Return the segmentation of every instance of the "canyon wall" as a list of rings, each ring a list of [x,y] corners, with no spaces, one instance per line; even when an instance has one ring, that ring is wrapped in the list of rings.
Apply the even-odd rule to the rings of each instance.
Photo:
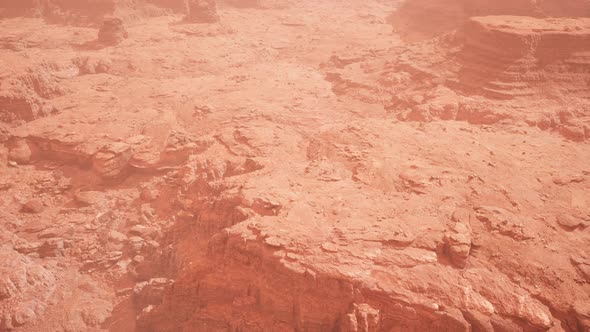
[[[561,18],[539,19],[521,16],[487,16],[470,18],[463,28],[463,47],[457,58],[462,66],[459,76],[459,82],[467,93],[478,92],[496,98],[510,98],[520,96],[530,96],[539,92],[534,88],[548,87],[559,87],[562,93],[574,94],[583,96],[588,95],[590,78],[590,19],[582,18]]]
[[[466,19],[473,16],[498,15],[520,15],[538,17],[571,17],[590,16],[590,1],[584,0],[547,0],[543,1],[523,0],[506,1],[460,0],[445,0],[441,1],[421,0],[405,0],[401,5],[392,15],[390,19],[395,30],[399,32],[406,40],[412,41],[421,40],[453,31],[461,27]]]

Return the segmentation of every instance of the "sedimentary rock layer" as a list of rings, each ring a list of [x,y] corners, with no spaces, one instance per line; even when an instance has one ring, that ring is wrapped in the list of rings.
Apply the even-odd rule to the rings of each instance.
[[[541,19],[519,16],[488,16],[470,18],[464,28],[464,46],[458,57],[463,67],[458,78],[467,92],[482,92],[492,97],[505,98],[531,95],[535,93],[534,88],[553,84],[561,87],[563,93],[587,94],[590,77],[590,18],[561,18]]]

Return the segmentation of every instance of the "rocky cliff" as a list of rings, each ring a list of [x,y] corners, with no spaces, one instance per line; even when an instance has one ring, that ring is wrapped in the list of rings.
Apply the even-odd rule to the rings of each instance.
[[[464,47],[458,56],[462,66],[459,79],[465,90],[469,92],[480,92],[492,97],[507,98],[522,96],[530,96],[539,92],[532,89],[550,89],[557,86],[564,93],[587,96],[590,75],[590,19],[579,18],[575,19],[538,19],[520,16],[488,16],[470,18],[463,29],[464,39]]]

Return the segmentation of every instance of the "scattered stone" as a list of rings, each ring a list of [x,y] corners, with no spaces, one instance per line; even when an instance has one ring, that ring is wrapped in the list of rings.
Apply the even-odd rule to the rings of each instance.
[[[408,227],[401,226],[396,229],[390,230],[381,234],[376,234],[378,239],[383,243],[388,246],[401,248],[410,246],[416,239],[416,234]]]
[[[103,256],[101,256],[97,259],[90,259],[85,261],[80,270],[84,272],[90,272],[101,269],[107,269],[112,267],[119,263],[119,262],[123,257],[123,251],[112,251],[107,253]]]
[[[559,127],[559,131],[566,139],[574,141],[581,142],[585,140],[586,139],[585,134],[585,130],[583,126],[567,125],[563,125]]]
[[[141,189],[141,198],[147,201],[152,201],[158,198],[159,196],[159,192],[155,186],[153,185],[147,185]]]
[[[21,208],[21,212],[35,214],[40,213],[43,211],[44,207],[43,203],[40,199],[34,198],[25,203]]]
[[[40,301],[46,298],[54,291],[55,283],[55,277],[46,269],[29,258],[5,246],[0,247],[0,276],[0,301],[2,305],[0,312],[0,330],[4,331],[30,323],[37,319],[38,315],[44,312],[45,304]],[[18,301],[8,300],[14,299]]]
[[[44,230],[48,228],[48,224],[43,222],[37,221],[31,221],[24,225],[23,230],[24,232],[29,233],[37,233]]]
[[[146,225],[137,224],[139,225],[134,225],[129,231],[129,235],[134,236],[138,236],[144,238],[148,237],[152,237],[152,239],[157,232],[156,228],[145,226]]]
[[[374,332],[379,331],[380,325],[380,314],[379,310],[373,308],[367,304],[353,304],[353,306],[349,313],[345,315],[342,321],[340,331],[345,332]]]
[[[276,236],[269,236],[271,237],[266,237],[264,240],[265,244],[266,244],[271,247],[275,248],[279,248],[284,247],[287,245],[286,241]]]
[[[257,213],[261,215],[268,216],[274,216],[278,214],[282,207],[282,204],[278,202],[271,199],[265,198],[257,198],[252,204],[251,208]]]
[[[53,238],[62,237],[73,234],[73,228],[69,227],[61,227],[63,228],[51,227],[53,228],[48,228],[38,233],[37,237],[40,239]]]
[[[144,222],[149,222],[153,220],[153,219],[156,215],[156,211],[152,208],[150,204],[146,203],[147,204],[142,204],[140,208],[141,216]]]
[[[419,173],[415,171],[406,171],[399,174],[400,184],[401,189],[418,194],[427,194],[428,181],[426,177]]]
[[[76,313],[81,319],[84,325],[86,330],[97,330],[97,328],[89,328],[92,327],[98,327],[102,325],[108,318],[112,316],[112,312],[113,308],[112,304],[108,301],[100,298],[91,297],[89,298],[85,298],[78,308]]]
[[[30,303],[25,303],[21,305],[17,309],[13,315],[12,323],[16,327],[22,326],[35,320],[36,320],[37,316],[34,309]]]
[[[112,251],[107,254],[107,261],[111,263],[113,263],[120,260],[123,256],[123,252],[119,251]]]
[[[130,146],[124,143],[116,142],[104,147],[94,156],[93,163],[93,169],[101,176],[105,178],[113,178],[121,175],[128,164],[128,162],[131,157],[133,152]]]
[[[98,41],[106,45],[116,45],[120,43],[124,40],[128,38],[128,33],[126,29],[123,24],[122,20],[118,18],[112,18],[104,21],[98,33]]]
[[[46,241],[39,247],[38,252],[41,258],[63,256],[64,244],[63,239],[59,238],[49,239]]]
[[[585,227],[586,225],[585,221],[574,217],[570,215],[563,214],[559,214],[556,218],[557,223],[564,228],[568,230],[572,231],[576,229]]]
[[[331,252],[333,253],[338,252],[338,248],[334,243],[328,242],[324,242],[321,247],[322,249],[323,250],[327,252]]]
[[[8,156],[9,160],[15,162],[19,164],[28,164],[31,160],[33,154],[31,148],[28,143],[25,139],[18,139],[14,141],[9,145],[9,151]]]
[[[81,206],[88,206],[97,205],[104,201],[104,194],[100,192],[94,191],[77,191],[75,192],[74,193],[74,198],[75,202]]]
[[[115,230],[111,230],[109,233],[109,241],[114,242],[112,243],[120,244],[126,242],[128,239],[129,238],[125,235]]]
[[[145,257],[141,255],[137,255],[135,256],[134,256],[132,261],[136,264],[140,264],[144,262],[145,261]]]
[[[507,210],[493,206],[480,206],[475,209],[475,216],[489,231],[496,232],[502,235],[510,237],[518,241],[522,241],[534,238],[534,236],[524,227],[535,222],[529,218],[521,215],[517,215]]]
[[[148,255],[155,254],[160,247],[160,244],[157,242],[153,240],[147,240],[144,245],[142,250]]]
[[[557,176],[553,178],[553,183],[557,185],[563,186],[567,185],[571,183],[580,183],[585,181],[583,180],[585,180],[583,175],[573,175],[571,176]]]
[[[456,223],[453,228],[452,233],[446,235],[444,239],[446,252],[453,263],[454,264],[459,267],[464,267],[468,258],[470,254],[471,248],[471,234],[470,230],[468,226],[462,223]]]
[[[22,254],[28,254],[36,252],[39,250],[43,243],[41,242],[29,242],[23,239],[19,239],[17,243],[16,242],[13,248],[13,249]]]
[[[489,316],[473,310],[468,310],[462,313],[465,318],[471,325],[473,331],[488,332],[494,332],[494,328],[492,324]]]
[[[133,296],[134,302],[138,308],[142,309],[150,305],[157,305],[161,303],[163,298],[164,292],[167,288],[173,284],[172,280],[165,278],[153,278],[148,281],[139,283],[134,286],[133,291]]]
[[[120,297],[127,296],[133,293],[133,288],[129,287],[128,288],[124,288],[116,290],[116,295]]]
[[[128,239],[128,243],[129,247],[132,252],[137,253],[141,252],[142,249],[144,245],[145,241],[143,238],[137,236],[133,236]]]

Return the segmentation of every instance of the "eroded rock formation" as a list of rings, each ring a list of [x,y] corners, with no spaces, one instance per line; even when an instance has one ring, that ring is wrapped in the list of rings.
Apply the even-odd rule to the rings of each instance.
[[[516,15],[536,17],[540,18],[547,17],[590,17],[590,3],[586,0],[540,0],[490,1],[474,0],[445,0],[441,1],[419,0],[405,0],[390,18],[394,27],[404,38],[410,41],[422,40],[450,32],[461,27],[464,21],[473,16],[502,15]]]
[[[538,19],[520,16],[488,16],[471,18],[464,27],[465,45],[459,56],[463,65],[458,79],[468,91],[481,92],[493,97],[508,98],[533,95],[538,92],[532,89],[543,87],[550,90],[552,86],[558,86],[566,93],[572,93],[584,96],[589,94],[587,83],[590,78],[590,19],[585,18],[569,19],[565,18],[555,19]]]
[[[98,33],[98,41],[103,44],[108,45],[116,45],[120,43],[124,40],[128,38],[128,33],[124,25],[122,20],[117,18],[112,18],[104,21],[101,26]]]
[[[185,19],[190,22],[197,23],[211,23],[216,22],[220,19],[217,13],[217,5],[216,0],[189,0],[187,6],[188,4],[188,13]]]

